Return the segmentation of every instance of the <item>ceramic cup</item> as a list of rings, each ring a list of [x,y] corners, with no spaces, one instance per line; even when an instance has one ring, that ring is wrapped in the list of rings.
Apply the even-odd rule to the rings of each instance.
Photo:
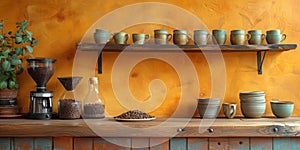
[[[225,116],[226,117],[231,119],[232,117],[233,119],[236,113],[236,104],[234,103],[223,103],[222,105],[222,109]]]
[[[101,44],[105,44],[110,41],[110,38],[111,36],[108,30],[96,29],[96,32],[94,34],[94,39],[96,43]]]
[[[280,30],[270,30],[266,32],[266,39],[268,44],[279,44],[279,43],[284,41],[286,38],[286,34],[282,34],[281,35]]]
[[[219,112],[220,108],[220,98],[199,98],[198,100],[197,98],[198,104],[198,112],[201,118],[216,118]]]
[[[185,30],[174,30],[173,33],[173,43],[179,45],[186,45],[188,42],[189,41],[187,31]]]
[[[251,37],[248,41],[249,44],[252,44],[257,45],[262,44],[263,39],[264,41],[265,35],[264,33],[263,35],[261,30],[252,30],[248,31],[248,35],[249,33],[251,36]]]
[[[113,36],[113,38],[115,42],[115,44],[127,44],[127,40],[129,39],[129,35],[127,33],[123,32],[117,32],[119,33],[115,33]]]
[[[212,34],[214,38],[213,42],[215,43],[213,44],[217,44],[221,45],[225,44],[227,35],[226,34],[226,30],[212,30]]]
[[[143,44],[146,42],[144,41],[150,38],[150,34],[135,33],[133,35],[132,33],[133,42],[136,44]]]
[[[197,45],[206,45],[209,39],[209,32],[206,30],[194,30],[194,43]]]
[[[245,34],[245,31],[243,30],[232,30],[230,36],[230,41],[232,45],[244,45],[246,41],[248,41],[251,37],[251,35],[249,34]]]
[[[172,34],[169,34],[167,30],[159,29],[161,30],[154,30],[154,36],[156,45],[157,44],[167,44],[169,40],[170,41],[172,38]]]

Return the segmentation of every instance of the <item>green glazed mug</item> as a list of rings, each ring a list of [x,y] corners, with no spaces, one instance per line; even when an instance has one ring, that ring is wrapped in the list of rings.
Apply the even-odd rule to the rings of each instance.
[[[248,31],[248,35],[249,33],[251,36],[251,37],[248,41],[249,44],[252,44],[257,45],[262,44],[263,39],[264,41],[265,35],[264,33],[263,35],[261,30],[252,30]]]
[[[226,34],[226,30],[224,30],[214,29],[216,30],[212,30],[213,39],[213,43],[215,44],[224,45],[226,41],[227,36]]]
[[[150,34],[137,33],[133,33],[135,34],[132,34],[133,42],[135,44],[143,44],[146,42],[144,41],[150,38]]]
[[[96,29],[96,32],[94,34],[94,39],[96,43],[101,44],[105,44],[110,41],[111,34],[110,34],[108,30],[98,29]]]
[[[282,34],[281,35],[280,30],[270,30],[266,32],[266,39],[268,44],[280,44],[280,42],[283,42],[286,38],[286,34]]]

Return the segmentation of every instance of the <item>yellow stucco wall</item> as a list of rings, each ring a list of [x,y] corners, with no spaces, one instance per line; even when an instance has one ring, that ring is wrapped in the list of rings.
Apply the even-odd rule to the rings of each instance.
[[[43,0],[1,0],[0,5],[0,18],[4,18],[8,28],[13,27],[16,21],[20,21],[26,19],[30,20],[30,29],[39,41],[39,45],[35,48],[34,55],[38,57],[47,57],[57,59],[55,74],[50,80],[47,86],[48,90],[54,91],[54,111],[57,111],[57,103],[58,99],[63,92],[63,88],[56,78],[60,76],[72,75],[72,69],[73,59],[76,52],[76,45],[81,39],[85,33],[97,20],[110,12],[126,5],[149,1],[128,0],[124,1],[118,0],[53,0],[49,1]],[[195,15],[207,26],[209,30],[221,28],[227,30],[228,35],[232,29],[242,29],[246,30],[255,29],[260,29],[264,32],[270,29],[281,29],[282,33],[287,34],[287,39],[282,43],[299,43],[300,23],[299,19],[300,9],[299,0],[275,0],[271,1],[243,0],[160,0],[159,2],[172,4],[184,9]],[[225,61],[226,69],[226,74],[219,74],[226,77],[226,89],[224,101],[239,103],[238,94],[241,91],[250,91],[257,90],[266,92],[267,101],[274,99],[289,100],[295,102],[295,106],[294,115],[300,115],[300,108],[299,104],[300,94],[300,64],[299,60],[300,56],[298,48],[294,51],[290,51],[281,53],[267,53],[263,68],[263,75],[257,75],[256,64],[256,53],[224,53],[223,57]],[[135,66],[131,72],[129,78],[129,87],[136,98],[142,101],[146,99],[150,96],[148,88],[150,81],[158,78],[165,82],[167,92],[166,97],[160,106],[149,112],[153,115],[160,116],[171,116],[176,109],[181,95],[181,86],[177,75],[174,69],[169,65],[159,60],[153,59],[148,59]],[[104,74],[99,75],[101,96],[105,101],[106,109],[109,114],[114,115],[124,112],[126,108],[122,107],[114,95],[111,83],[111,69],[114,62],[118,55],[114,53],[107,53],[103,55],[103,64]],[[199,93],[198,97],[209,97],[211,94],[211,82],[209,69],[203,54],[194,54],[187,54],[192,61],[197,71],[200,85]],[[26,71],[25,73],[19,76],[21,87],[18,98],[22,112],[28,112],[29,98],[29,91],[34,89],[34,83]],[[168,29],[171,33],[172,27],[148,23],[126,27],[124,31],[130,33],[136,32],[153,33],[153,29],[163,28]],[[266,116],[272,116],[271,108],[268,102],[267,108]],[[180,16],[168,16],[169,20],[181,20]],[[116,24],[123,24],[122,16],[114,20]],[[241,115],[240,109],[238,109],[237,115]],[[86,94],[79,91],[79,96]],[[193,28],[188,28],[190,32],[194,30]],[[87,84],[85,81],[79,85]],[[196,105],[196,99],[193,104],[188,105]],[[226,43],[229,44],[229,36]],[[130,15],[134,17],[135,13]],[[188,24],[187,21],[182,24]],[[123,80],[127,80],[126,76]]]

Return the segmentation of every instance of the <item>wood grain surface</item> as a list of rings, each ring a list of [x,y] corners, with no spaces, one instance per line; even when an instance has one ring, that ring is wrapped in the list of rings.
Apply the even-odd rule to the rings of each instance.
[[[298,137],[300,132],[300,117],[291,117],[286,119],[272,118],[248,119],[241,118],[233,119],[225,119],[221,118],[214,120],[208,120],[195,118],[190,120],[186,125],[181,123],[188,120],[181,118],[169,118],[167,122],[164,118],[159,118],[155,120],[146,122],[117,122],[109,118],[98,120],[97,119],[88,121],[80,120],[37,120],[15,119],[0,119],[0,137],[52,137],[63,136],[86,137],[95,137],[99,136],[104,137],[147,137],[145,138],[154,137],[152,138],[159,137],[159,138],[166,137],[230,137]],[[212,121],[212,125],[205,125],[208,121]]]

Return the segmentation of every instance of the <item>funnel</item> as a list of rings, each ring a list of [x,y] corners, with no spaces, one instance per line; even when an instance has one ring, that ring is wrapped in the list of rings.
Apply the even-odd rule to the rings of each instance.
[[[83,77],[75,76],[73,77],[58,77],[58,79],[67,91],[71,91],[74,90],[82,78]]]

